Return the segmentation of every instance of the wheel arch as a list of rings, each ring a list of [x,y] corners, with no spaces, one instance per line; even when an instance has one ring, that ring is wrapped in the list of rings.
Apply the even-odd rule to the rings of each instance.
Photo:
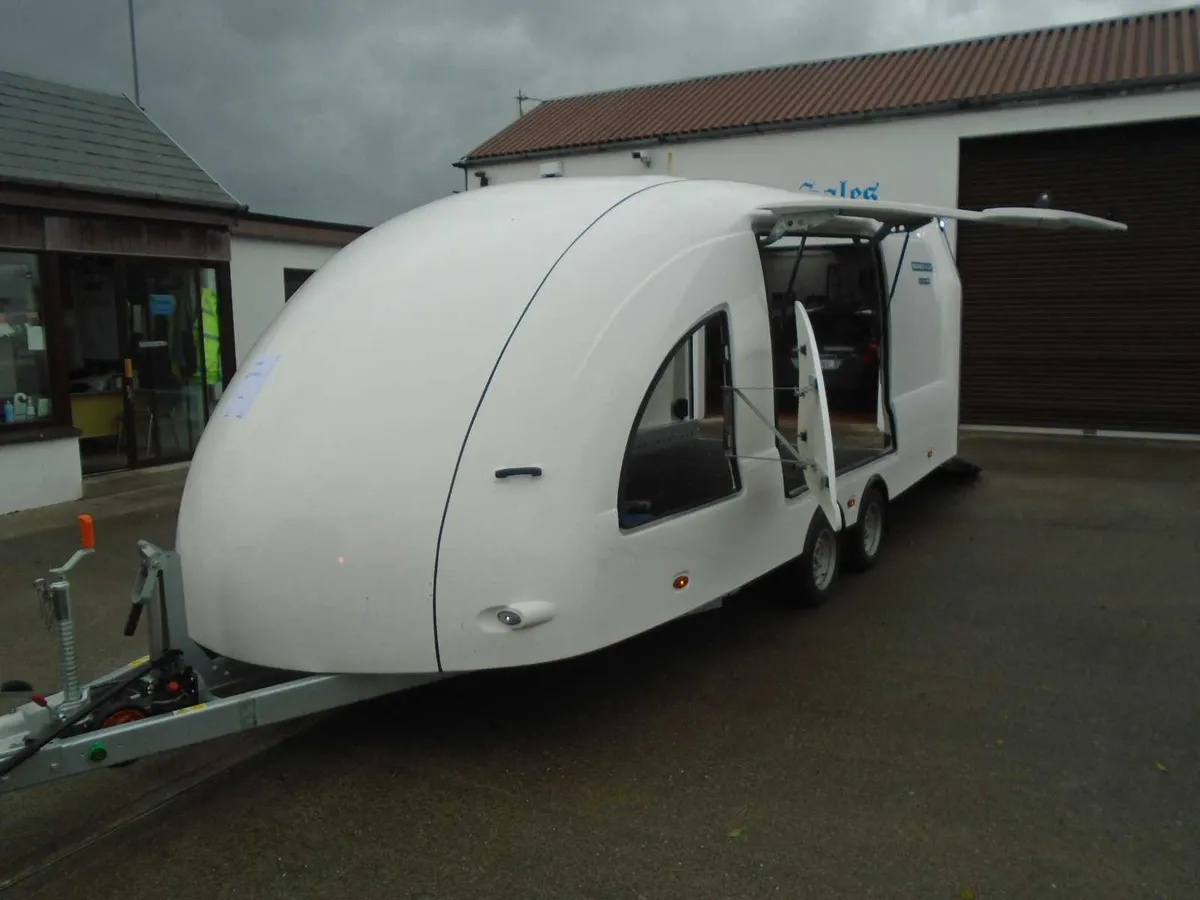
[[[885,504],[890,504],[891,497],[886,480],[881,473],[874,473],[868,480],[863,489],[864,494],[873,487],[878,487],[883,496]]]
[[[876,486],[882,494],[885,506],[890,505],[891,497],[886,480],[881,473],[875,473],[870,476],[859,495],[859,499],[871,489]],[[857,525],[857,517],[854,525],[847,525],[847,513],[844,499],[839,499],[837,505],[841,521],[841,531],[847,531]],[[813,520],[810,520],[810,529]]]

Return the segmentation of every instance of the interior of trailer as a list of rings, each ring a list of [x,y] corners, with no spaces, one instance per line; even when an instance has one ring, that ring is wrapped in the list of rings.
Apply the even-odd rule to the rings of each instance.
[[[893,445],[884,417],[886,380],[881,374],[886,353],[888,288],[875,243],[864,237],[809,237],[777,241],[759,249],[769,314],[774,384],[744,388],[747,397],[764,416],[773,416],[776,430],[795,444],[798,432],[796,391],[799,385],[795,301],[803,303],[817,341],[831,422],[835,467],[839,475],[889,453]],[[630,433],[618,491],[618,510],[621,528],[631,529],[716,502],[737,492],[740,487],[737,449],[733,440],[733,415],[754,415],[729,388],[737,383],[730,370],[729,321],[721,311],[684,336],[660,367]],[[795,496],[807,489],[802,468],[782,441],[777,439],[786,495]]]
[[[760,250],[769,314],[774,377],[774,415],[777,430],[794,442],[797,431],[798,348],[795,302],[802,303],[816,338],[830,419],[836,472],[841,474],[880,457],[892,449],[892,438],[884,423],[886,381],[883,364],[886,352],[888,291],[875,242],[865,238],[808,237],[776,242]],[[784,464],[785,483],[789,496],[804,490],[804,476],[790,453],[777,441]]]

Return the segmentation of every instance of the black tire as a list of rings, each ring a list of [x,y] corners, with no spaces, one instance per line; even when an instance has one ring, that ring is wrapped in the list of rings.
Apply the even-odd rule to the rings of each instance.
[[[865,572],[876,565],[884,545],[887,528],[887,500],[883,490],[877,483],[871,482],[859,500],[858,518],[854,526],[844,531],[844,565],[854,572]]]
[[[799,606],[806,608],[815,608],[824,604],[833,593],[837,585],[842,553],[837,533],[831,526],[823,512],[819,509],[815,512],[809,527],[802,555],[794,564],[798,584]]]

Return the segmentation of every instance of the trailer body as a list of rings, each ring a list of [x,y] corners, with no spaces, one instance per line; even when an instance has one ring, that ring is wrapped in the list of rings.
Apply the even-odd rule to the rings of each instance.
[[[178,533],[189,625],[196,640],[220,654],[260,665],[311,672],[406,673],[473,670],[557,660],[612,644],[701,607],[800,554],[812,514],[821,508],[837,528],[856,524],[855,499],[871,477],[883,478],[893,498],[957,453],[960,284],[937,214],[959,212],[847,201],[734,182],[646,177],[543,180],[464,193],[407,213],[359,238],[305,283],[257,344],[202,436],[184,491]],[[762,421],[743,405],[770,406],[770,394],[743,392],[730,416],[739,485],[719,500],[632,530],[621,527],[618,491],[633,427],[660,365],[697,325],[719,314],[728,328],[729,387],[774,387],[761,236],[793,208],[815,218],[788,229],[789,234],[874,237],[881,224],[910,226],[879,238],[884,277],[894,283],[880,416],[895,424],[892,451],[838,480],[830,449],[814,439],[805,456],[826,481],[788,497],[773,423]],[[809,403],[798,429],[815,437],[830,430],[828,409]],[[802,309],[799,344],[813,340]],[[503,624],[504,610],[521,617],[521,628]],[[801,379],[821,380],[819,367]]]
[[[462,193],[408,212],[354,240],[306,282],[254,347],[203,432],[185,484],[174,551],[144,545],[133,609],[150,609],[150,655],[138,665],[0,717],[0,791],[357,700],[456,673],[550,662],[593,651],[714,605],[766,573],[799,563],[798,596],[817,602],[829,592],[843,555],[868,565],[878,552],[885,504],[957,456],[961,286],[944,228],[947,217],[993,225],[1124,230],[1118,223],[1046,209],[961,210],[799,193],[746,183],[649,177],[553,179]],[[236,672],[267,673],[270,684],[224,690]],[[851,415],[838,392],[874,399]],[[107,744],[99,754],[88,741],[99,730]],[[845,436],[870,431],[869,447]]]

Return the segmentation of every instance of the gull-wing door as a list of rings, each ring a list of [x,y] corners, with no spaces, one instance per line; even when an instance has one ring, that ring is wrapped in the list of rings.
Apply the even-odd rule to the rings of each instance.
[[[893,229],[916,230],[936,218],[1051,230],[1076,229],[1106,231],[1127,231],[1125,224],[1089,215],[1051,208],[1025,207],[990,208],[981,211],[914,203],[878,200],[842,199],[815,194],[795,193],[794,198],[758,205],[751,213],[754,232],[768,235],[771,240],[813,232],[852,233],[855,221],[872,220],[879,223],[885,233]]]
[[[1123,232],[1129,230],[1126,224],[1079,213],[1049,208],[1033,208],[1021,207],[1001,208],[984,209],[974,220],[989,224],[1008,225],[1053,230],[1063,230],[1074,229]]]

